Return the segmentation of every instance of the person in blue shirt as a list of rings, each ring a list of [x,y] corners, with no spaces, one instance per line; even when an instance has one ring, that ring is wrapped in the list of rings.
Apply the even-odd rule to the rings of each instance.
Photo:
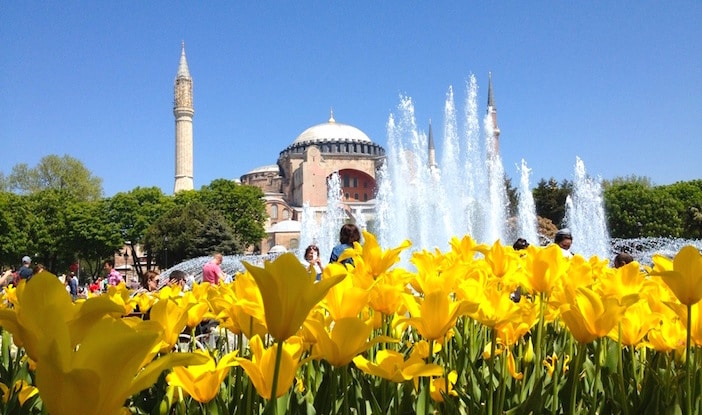
[[[353,248],[354,242],[360,242],[361,236],[360,232],[357,226],[353,224],[344,224],[340,230],[340,237],[339,239],[340,243],[333,248],[331,253],[329,262],[331,263],[338,262],[340,256],[346,249]],[[343,264],[349,264],[354,265],[354,262],[352,258],[347,258],[339,262]]]

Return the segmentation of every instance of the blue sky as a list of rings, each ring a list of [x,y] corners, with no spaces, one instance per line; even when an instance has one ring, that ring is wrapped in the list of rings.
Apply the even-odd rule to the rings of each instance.
[[[194,172],[196,189],[218,178],[235,178],[256,167],[275,163],[279,153],[305,129],[328,119],[331,106],[337,121],[356,126],[385,147],[388,115],[397,112],[401,94],[412,97],[419,126],[432,120],[439,154],[445,95],[453,85],[457,103],[465,101],[467,79],[474,73],[479,83],[479,111],[485,112],[488,72],[492,72],[501,138],[501,153],[506,173],[519,183],[515,165],[524,158],[532,169],[533,186],[541,178],[572,179],[576,156],[584,160],[588,173],[607,179],[628,175],[647,176],[657,185],[702,178],[702,1],[623,1],[383,2],[218,2],[151,1],[19,2],[0,4],[0,153],[4,159],[0,169],[6,176],[16,163],[25,162],[31,167],[47,154],[69,155],[82,161],[93,174],[102,178],[106,197],[141,186],[159,186],[167,195],[173,191],[174,151],[173,84],[183,39],[194,84]]]

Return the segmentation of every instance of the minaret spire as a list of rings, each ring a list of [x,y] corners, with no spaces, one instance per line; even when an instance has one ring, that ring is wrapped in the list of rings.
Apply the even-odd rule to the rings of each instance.
[[[429,168],[432,170],[437,168],[435,152],[435,147],[433,135],[432,124],[431,118],[429,121],[428,144],[428,160]]]
[[[173,111],[175,118],[175,139],[176,143],[175,150],[175,180],[174,193],[184,190],[191,190],[194,188],[193,181],[193,131],[192,120],[194,115],[193,96],[193,83],[190,74],[185,53],[185,45],[183,40],[180,60],[176,77],[174,84],[174,106]]]
[[[494,96],[492,82],[492,75],[489,71],[488,97],[487,112],[490,117],[492,122],[493,138],[493,151],[495,155],[499,154],[499,140],[500,130],[497,123],[497,113]]]

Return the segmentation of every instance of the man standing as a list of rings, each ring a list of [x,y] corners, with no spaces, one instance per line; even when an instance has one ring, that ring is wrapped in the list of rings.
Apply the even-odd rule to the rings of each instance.
[[[24,256],[22,259],[22,264],[17,272],[18,280],[30,280],[34,273],[31,267],[32,259],[28,256]]]
[[[223,258],[222,254],[218,253],[215,253],[212,260],[204,265],[202,273],[203,274],[202,281],[204,282],[208,282],[214,285],[218,285],[221,281],[225,279],[225,276],[221,269],[220,265],[221,265]]]
[[[108,285],[114,286],[119,285],[119,283],[123,281],[123,277],[118,271],[114,269],[114,262],[111,260],[106,260],[104,263],[104,268],[107,273],[106,277]]]
[[[571,258],[573,255],[570,249],[573,239],[570,231],[568,228],[564,228],[557,231],[554,239],[554,243],[558,245],[561,249],[564,257]]]

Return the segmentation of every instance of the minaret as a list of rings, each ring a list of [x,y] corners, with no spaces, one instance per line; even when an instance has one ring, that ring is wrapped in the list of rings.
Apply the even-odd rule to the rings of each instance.
[[[193,190],[193,130],[192,121],[194,113],[193,100],[193,83],[189,71],[186,58],[184,42],[182,42],[182,50],[178,69],[174,85],[174,106],[173,111],[175,118],[175,180],[174,193],[184,190]]]
[[[492,79],[491,72],[489,72],[488,98],[487,109],[487,113],[490,117],[492,122],[493,134],[493,151],[495,155],[499,154],[499,140],[500,130],[497,123],[497,112],[496,108],[493,94]]]
[[[437,168],[435,152],[435,147],[433,135],[431,119],[429,121],[428,145],[428,159],[429,169],[433,170]]]

